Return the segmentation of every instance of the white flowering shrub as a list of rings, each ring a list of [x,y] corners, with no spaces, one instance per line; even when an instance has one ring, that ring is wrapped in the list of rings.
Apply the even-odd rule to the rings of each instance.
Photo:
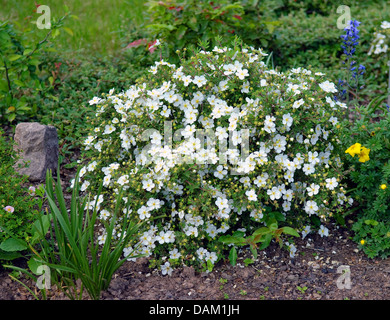
[[[306,236],[311,218],[315,217],[320,221],[326,219],[348,202],[341,184],[341,163],[336,151],[338,142],[335,127],[345,105],[333,100],[336,85],[324,79],[324,75],[300,67],[284,73],[267,68],[262,58],[267,55],[261,51],[234,44],[233,48],[214,48],[211,52],[199,51],[187,60],[183,58],[180,67],[160,60],[149,70],[149,79],[142,79],[124,92],[116,93],[113,89],[107,94],[91,99],[90,104],[96,104],[96,118],[89,119],[94,129],[84,141],[84,166],[81,171],[82,190],[96,196],[101,219],[109,220],[115,207],[114,198],[122,187],[126,193],[122,204],[130,202],[130,209],[122,213],[135,219],[148,220],[148,226],[130,246],[139,252],[154,257],[165,273],[169,273],[174,263],[200,265],[213,264],[223,256],[225,247],[217,239],[238,229],[248,232],[262,225],[270,211],[279,211]],[[102,229],[98,239],[103,242],[106,230]],[[101,183],[103,187],[98,199],[96,195]]]
[[[374,54],[375,55],[383,55],[381,54],[387,55],[388,53],[390,42],[390,22],[384,20],[381,24],[380,29],[375,32],[374,36],[368,55]]]

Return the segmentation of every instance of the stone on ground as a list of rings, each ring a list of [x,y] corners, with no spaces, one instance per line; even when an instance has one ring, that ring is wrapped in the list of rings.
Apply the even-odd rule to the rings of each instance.
[[[15,144],[15,149],[19,154],[20,159],[15,163],[15,168],[20,174],[27,175],[30,181],[41,181],[45,180],[47,170],[50,169],[54,172],[56,171],[58,164],[58,136],[55,127],[43,125],[35,122],[29,123],[20,123],[16,126],[14,138]],[[27,166],[23,164],[27,162]]]

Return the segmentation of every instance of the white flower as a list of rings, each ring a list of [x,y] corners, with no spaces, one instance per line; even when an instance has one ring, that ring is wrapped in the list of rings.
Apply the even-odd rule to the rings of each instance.
[[[129,181],[128,179],[129,177],[128,175],[124,175],[122,176],[117,180],[118,184],[122,185],[122,186],[130,182]]]
[[[188,236],[192,236],[197,237],[198,235],[198,229],[196,227],[192,226],[188,227],[188,228],[185,233]]]
[[[285,114],[283,115],[283,119],[282,123],[288,127],[290,127],[291,126],[293,122],[293,118],[291,117],[290,113]]]
[[[97,165],[97,163],[98,162],[94,161],[88,165],[87,168],[89,172],[90,172],[94,171]]]
[[[99,235],[98,238],[98,243],[99,245],[103,245],[105,243],[106,239],[106,234],[101,234],[103,235]]]
[[[229,207],[228,203],[228,199],[224,198],[218,197],[215,203],[218,207],[221,210],[225,208],[228,208]]]
[[[390,22],[387,21],[383,21],[381,24],[381,28],[384,29],[389,29],[390,27]]]
[[[330,235],[329,234],[329,232],[327,231],[329,231],[325,226],[321,225],[319,230],[318,233],[321,237],[326,236]]]
[[[282,197],[282,193],[280,191],[277,187],[273,187],[272,189],[267,190],[267,194],[268,194],[271,200],[273,200],[278,199]]]
[[[105,132],[104,130],[103,134],[109,134],[115,131],[117,129],[112,125],[106,125],[105,128]]]
[[[143,190],[144,189],[147,191],[151,191],[155,186],[155,185],[151,179],[147,179],[149,180],[143,180],[142,182],[143,186]]]
[[[84,176],[84,175],[87,171],[86,167],[82,167],[84,168],[81,168],[79,172],[79,176],[80,178]]]
[[[143,220],[149,218],[150,218],[151,215],[147,207],[146,206],[142,206],[137,210],[137,214],[138,214],[140,219]]]
[[[183,76],[182,79],[184,86],[187,87],[192,81],[191,76]]]
[[[282,205],[284,211],[290,211],[291,209],[291,202],[289,201],[284,201]]]
[[[170,259],[176,259],[180,258],[181,255],[177,248],[172,249],[174,250],[169,251],[170,257]]]
[[[308,192],[308,195],[311,196],[318,194],[320,186],[313,183],[308,187],[306,188]]]
[[[207,250],[202,247],[200,248],[196,251],[196,255],[197,254],[199,259],[202,260],[207,256],[205,255],[209,252]]]
[[[161,266],[161,270],[163,275],[167,275],[165,274],[171,275],[173,270],[169,262],[167,262],[169,261],[165,262],[165,264]]]
[[[163,231],[161,231],[157,237],[156,235],[156,241],[157,241],[161,244],[163,244],[167,242],[168,241],[168,237],[166,233]]]
[[[289,251],[291,259],[292,258],[296,257],[295,256],[295,254],[297,250],[295,246],[293,245],[295,244],[289,244],[287,241],[286,245]]]
[[[223,91],[227,90],[229,88],[227,84],[229,82],[226,80],[224,80],[220,82],[219,85],[220,90]]]
[[[212,263],[214,264],[217,260],[217,256],[215,252],[207,252],[205,258],[207,262],[208,260]]]
[[[214,171],[214,176],[220,179],[223,179],[226,174],[227,174],[227,169],[226,171],[222,165],[219,165],[216,169],[215,173]]]
[[[203,76],[195,76],[193,82],[195,84],[199,87],[201,87],[207,83],[207,79]]]
[[[238,76],[240,80],[242,80],[246,77],[249,76],[248,70],[246,69],[240,69],[236,71],[236,76]]]
[[[95,97],[89,101],[89,104],[92,105],[97,104],[102,101],[102,99],[98,97]]]
[[[307,201],[304,209],[309,215],[309,216],[316,213],[316,210],[317,212],[319,208],[318,207],[317,203],[314,201],[311,200]]]
[[[249,93],[250,84],[248,81],[244,83],[243,84],[241,88],[241,92],[244,93]]]
[[[319,163],[318,152],[313,152],[309,151],[308,154],[308,161],[313,164],[315,165],[315,164]]]
[[[88,146],[91,145],[91,144],[96,137],[94,136],[88,136],[88,138],[84,141],[84,145]]]
[[[303,239],[309,234],[311,230],[310,226],[305,226],[305,227],[302,231],[302,239]]]
[[[149,211],[155,210],[160,208],[163,203],[161,203],[163,202],[157,199],[151,198],[147,201],[147,204],[146,204],[148,207]]]
[[[293,106],[291,106],[295,109],[299,108],[303,103],[304,105],[304,100],[302,99],[299,100],[294,102]]]
[[[245,194],[247,195],[249,201],[257,201],[257,196],[254,189],[252,189],[248,191],[247,190]]]
[[[307,175],[311,174],[315,172],[315,167],[313,163],[308,163],[310,164],[304,164],[303,169],[304,173]]]
[[[333,190],[336,186],[337,188],[338,183],[336,178],[334,176],[333,178],[329,178],[325,180],[326,182],[326,186],[329,190]]]
[[[108,187],[110,183],[111,179],[111,175],[106,175],[103,179],[103,185],[104,187]]]
[[[84,181],[80,189],[81,192],[83,192],[87,189],[90,184],[90,182],[88,181]]]
[[[320,88],[326,92],[330,92],[333,93],[337,92],[337,90],[334,83],[327,81],[324,82],[320,84],[319,83]]]
[[[105,209],[103,209],[102,211],[101,209],[100,215],[100,219],[105,220],[110,217],[110,212]]]

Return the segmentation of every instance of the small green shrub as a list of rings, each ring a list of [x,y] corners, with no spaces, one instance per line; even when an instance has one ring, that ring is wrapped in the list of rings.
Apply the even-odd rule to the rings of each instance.
[[[40,214],[39,209],[39,198],[35,197],[36,190],[32,187],[30,187],[26,176],[22,176],[15,171],[14,166],[17,156],[13,150],[13,143],[6,138],[0,129],[0,260],[12,260],[22,256],[21,252],[29,249],[27,244],[37,240],[34,235],[35,232],[33,224]]]
[[[384,259],[390,256],[390,221],[378,221],[371,219],[367,219],[363,217],[357,220],[353,225],[352,229],[355,233],[353,240],[358,243],[359,248],[370,258],[374,258],[379,257]]]
[[[53,76],[47,72],[47,66],[45,62],[42,58],[42,51],[50,49],[48,37],[55,38],[63,24],[68,13],[57,21],[53,22],[51,28],[43,39],[37,43],[33,42],[32,37],[37,28],[32,28],[25,31],[17,29],[14,24],[8,21],[0,21],[0,122],[11,122],[18,118],[18,120],[27,119],[36,115],[39,108],[41,108],[40,97],[44,99],[56,99],[52,96],[53,80]]]
[[[342,126],[346,131],[342,137],[343,144],[348,147],[358,143],[363,147],[369,149],[369,159],[363,162],[359,161],[357,157],[353,157],[349,154],[343,154],[344,163],[350,172],[349,177],[349,195],[359,203],[359,209],[364,217],[368,219],[374,219],[382,221],[390,221],[390,192],[388,188],[382,189],[382,185],[390,185],[390,113],[385,107],[380,115],[374,113],[374,110],[366,107],[361,107],[356,109],[359,115],[352,125],[346,120]]]

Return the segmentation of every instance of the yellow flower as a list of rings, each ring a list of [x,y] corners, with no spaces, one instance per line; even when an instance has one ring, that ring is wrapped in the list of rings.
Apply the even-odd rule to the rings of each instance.
[[[383,184],[379,187],[383,190],[385,190],[387,187],[387,185],[385,184]]]
[[[361,147],[362,147],[360,143],[355,143],[355,144],[349,147],[349,148],[344,152],[350,154],[353,158],[356,154],[360,154],[361,152]]]
[[[361,245],[364,245],[365,244],[365,240],[363,239],[360,241]]]
[[[363,146],[359,155],[359,161],[361,162],[365,162],[369,160],[369,155],[370,149],[364,147]]]

